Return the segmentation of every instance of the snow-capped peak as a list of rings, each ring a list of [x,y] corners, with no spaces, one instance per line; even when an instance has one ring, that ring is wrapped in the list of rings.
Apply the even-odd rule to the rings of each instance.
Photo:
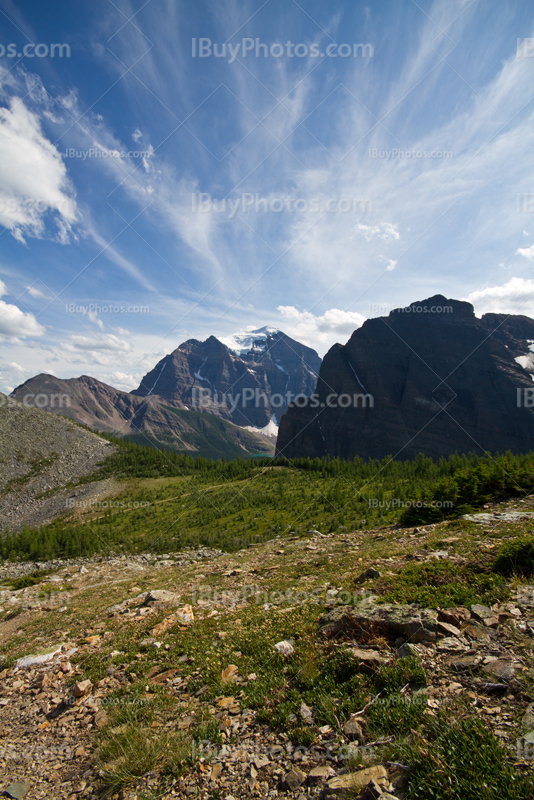
[[[261,353],[265,351],[268,337],[278,334],[282,334],[282,332],[276,328],[271,326],[264,326],[258,329],[254,329],[250,326],[232,335],[216,338],[237,355],[242,355],[250,353]]]

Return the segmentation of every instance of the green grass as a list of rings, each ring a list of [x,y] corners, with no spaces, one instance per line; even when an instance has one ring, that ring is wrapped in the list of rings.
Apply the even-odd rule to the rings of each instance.
[[[478,602],[487,605],[508,599],[510,593],[506,579],[502,575],[478,573],[469,565],[457,565],[448,561],[435,559],[419,564],[408,564],[396,578],[385,578],[375,581],[374,586],[381,594],[381,600],[386,602],[417,603],[425,607],[433,608],[457,606],[470,606]]]
[[[441,713],[433,724],[429,724],[425,733],[407,746],[395,747],[395,756],[403,763],[409,762],[411,769],[409,773],[408,796],[414,800],[531,800],[534,796],[534,776],[523,774],[509,763],[509,755],[499,741],[481,720],[473,717],[451,721],[450,714]]]

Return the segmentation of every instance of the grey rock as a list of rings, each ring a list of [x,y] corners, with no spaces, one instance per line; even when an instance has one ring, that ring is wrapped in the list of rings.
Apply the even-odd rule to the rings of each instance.
[[[377,570],[373,568],[368,568],[355,579],[354,583],[363,583],[366,579],[381,578],[381,573]]]
[[[413,656],[419,656],[419,651],[415,645],[407,642],[401,645],[398,649],[398,654],[400,658],[403,658]]]
[[[533,729],[534,727],[534,703],[530,703],[527,707],[522,719],[522,726],[524,730]]]
[[[361,727],[357,721],[353,719],[349,719],[343,726],[343,733],[350,739],[355,739],[360,743],[365,743],[365,738]]]
[[[499,658],[484,665],[482,670],[486,673],[500,680],[507,682],[511,680],[514,676],[515,672],[512,661],[509,659],[503,658]]]
[[[294,768],[284,775],[284,784],[290,791],[294,791],[302,785],[306,779],[306,774],[297,768]]]
[[[481,621],[483,621],[487,618],[494,616],[494,612],[488,607],[483,605],[477,604],[471,605],[471,612],[472,616]]]
[[[169,605],[180,605],[180,595],[164,589],[159,590],[153,590],[147,593],[143,605],[147,606],[156,604],[158,605],[162,604]]]
[[[354,607],[341,606],[334,609],[319,619],[319,633],[324,636],[331,637],[342,634],[352,636],[363,630],[371,630],[379,634],[393,637],[401,636],[412,641],[425,640],[431,640],[437,629],[437,611],[429,609],[423,609],[416,605],[375,604],[363,602]]]

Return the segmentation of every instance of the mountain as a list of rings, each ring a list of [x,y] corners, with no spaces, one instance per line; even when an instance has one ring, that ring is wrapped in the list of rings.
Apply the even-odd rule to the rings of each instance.
[[[531,363],[529,340],[534,340],[534,321],[524,317],[486,314],[481,320],[476,318],[471,304],[438,295],[382,317],[367,320],[351,337],[346,345],[334,345],[323,359],[315,396],[306,407],[292,406],[282,419],[277,444],[277,453],[291,458],[325,456],[379,458],[389,455],[406,460],[422,453],[435,458],[459,452],[507,451],[524,452],[534,449],[534,408],[527,407],[533,385],[530,375],[523,367],[523,363]],[[334,399],[328,395],[343,395],[343,404]],[[430,311],[442,307],[440,314]]]
[[[124,436],[139,444],[168,448],[210,458],[235,458],[255,454],[271,455],[273,449],[271,443],[263,437],[240,428],[225,419],[217,419],[205,414],[168,406],[153,397],[144,398],[118,390],[89,376],[63,380],[48,374],[40,374],[15,389],[11,397],[23,404],[36,407],[60,415],[97,430]]]
[[[1,449],[0,470],[0,532],[6,530],[19,530],[26,525],[37,526],[50,521],[59,514],[65,513],[65,500],[72,492],[72,485],[95,471],[97,464],[116,449],[106,440],[62,417],[56,417],[36,408],[11,401],[0,393],[0,437]],[[80,499],[94,496],[95,484],[85,483],[76,490],[76,496]]]
[[[534,374],[534,319],[521,315],[511,315],[492,313],[486,313],[480,320],[481,327],[508,348],[516,361],[530,374]]]
[[[175,407],[206,411],[241,426],[254,430],[264,430],[268,436],[276,434],[278,421],[288,408],[288,397],[293,398],[300,395],[311,396],[315,388],[321,360],[316,352],[274,328],[265,327],[249,332],[241,332],[229,337],[218,338],[211,336],[204,342],[193,339],[186,341],[170,354],[164,357],[143,379],[138,389],[132,394],[142,397],[156,397],[159,401]]]

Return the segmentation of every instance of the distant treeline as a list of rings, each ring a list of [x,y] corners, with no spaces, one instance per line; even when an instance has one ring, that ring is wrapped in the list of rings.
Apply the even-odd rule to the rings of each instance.
[[[410,461],[396,461],[389,457],[380,460],[300,459],[266,458],[213,460],[142,446],[120,439],[111,439],[117,450],[100,465],[98,478],[123,478],[126,503],[125,509],[108,507],[58,520],[37,530],[27,529],[0,537],[0,557],[4,559],[40,560],[114,552],[174,552],[189,546],[205,545],[232,551],[279,536],[302,535],[311,529],[329,532],[374,528],[388,524],[415,525],[456,518],[489,503],[527,495],[534,490],[534,453],[519,455],[456,455],[436,460],[421,455]],[[137,484],[138,479],[162,478],[166,480]]]

